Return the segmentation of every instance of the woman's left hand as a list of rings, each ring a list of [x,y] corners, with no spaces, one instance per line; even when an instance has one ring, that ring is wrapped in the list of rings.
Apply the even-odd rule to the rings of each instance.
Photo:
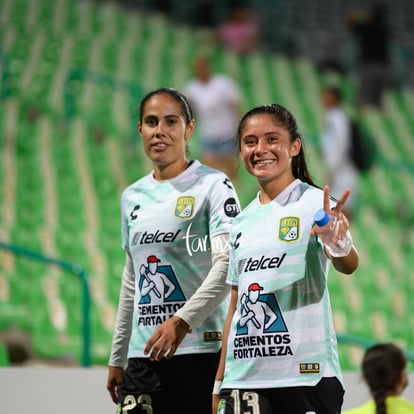
[[[342,211],[345,203],[351,192],[351,189],[346,189],[337,203],[334,207],[330,208],[329,186],[325,185],[324,190],[323,208],[330,216],[334,216],[337,218],[339,225],[338,234],[337,236],[339,240],[343,240],[349,228],[349,221],[345,215]],[[317,234],[317,228],[318,227],[314,226],[311,231],[312,236]]]

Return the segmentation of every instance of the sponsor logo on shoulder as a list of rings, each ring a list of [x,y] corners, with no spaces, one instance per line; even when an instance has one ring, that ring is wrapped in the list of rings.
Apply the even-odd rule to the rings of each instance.
[[[235,199],[231,197],[226,200],[224,204],[224,210],[225,214],[229,217],[235,217],[240,213],[238,205]]]

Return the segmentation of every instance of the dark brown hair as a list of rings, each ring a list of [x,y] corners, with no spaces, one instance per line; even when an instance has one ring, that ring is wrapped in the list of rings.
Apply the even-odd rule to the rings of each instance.
[[[241,139],[241,134],[245,124],[248,119],[253,116],[266,114],[272,116],[277,121],[283,124],[283,125],[288,131],[290,135],[290,141],[293,142],[296,138],[300,139],[302,144],[299,152],[292,160],[292,172],[295,178],[298,178],[311,185],[316,186],[311,175],[310,174],[307,165],[304,151],[303,140],[299,131],[295,117],[284,107],[278,104],[269,104],[256,107],[247,112],[242,118],[239,124],[237,132],[237,137],[239,149],[240,149]]]
[[[389,343],[375,345],[367,350],[362,361],[362,375],[368,386],[375,402],[377,414],[386,414],[386,409],[385,400],[388,393],[395,391],[400,379],[401,373],[405,370],[407,361],[404,354],[400,348],[393,344]]]
[[[163,94],[167,95],[174,99],[181,107],[182,116],[183,115],[187,125],[189,124],[194,117],[192,108],[187,98],[182,93],[175,89],[167,87],[163,87],[150,92],[142,99],[139,110],[140,120],[142,123],[143,113],[144,115],[145,106],[149,99],[156,95]]]

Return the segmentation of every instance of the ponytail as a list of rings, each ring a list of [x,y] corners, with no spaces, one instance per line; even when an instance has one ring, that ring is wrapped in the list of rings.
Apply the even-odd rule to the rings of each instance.
[[[386,408],[385,401],[388,394],[396,392],[400,380],[401,374],[406,369],[406,359],[404,354],[400,348],[390,343],[386,343],[376,345],[367,350],[362,361],[362,371],[363,377],[369,388],[376,406],[376,414],[386,414]]]

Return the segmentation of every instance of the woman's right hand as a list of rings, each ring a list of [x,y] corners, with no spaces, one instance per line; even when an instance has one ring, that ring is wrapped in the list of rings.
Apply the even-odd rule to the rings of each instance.
[[[124,368],[120,367],[109,366],[108,374],[107,383],[106,387],[110,394],[112,400],[116,405],[118,402],[119,392],[119,388],[122,383],[123,374]]]
[[[217,414],[218,406],[218,405],[220,398],[219,394],[212,394],[212,414]]]

